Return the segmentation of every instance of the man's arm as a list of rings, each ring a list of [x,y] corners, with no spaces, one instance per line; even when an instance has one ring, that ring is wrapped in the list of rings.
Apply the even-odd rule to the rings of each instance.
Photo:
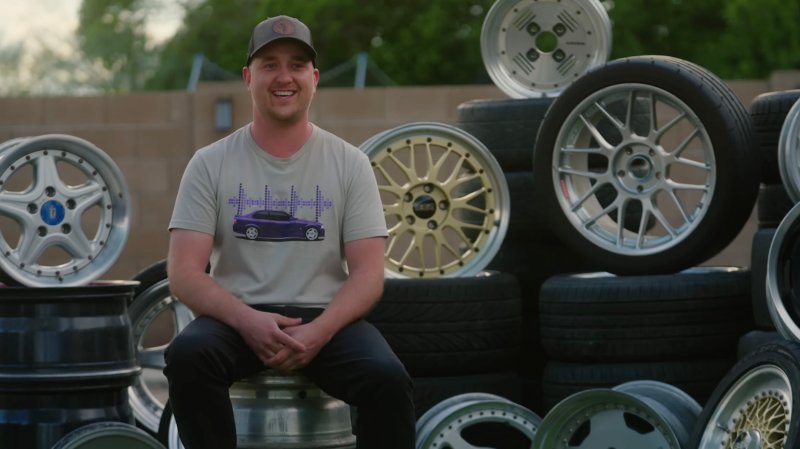
[[[298,351],[305,351],[305,346],[280,329],[286,326],[297,325],[301,321],[277,314],[258,311],[248,306],[227,291],[205,272],[211,252],[214,237],[205,233],[182,229],[173,229],[171,233],[167,263],[167,270],[172,293],[197,314],[212,317],[236,329],[249,345],[264,362],[285,346]]]
[[[321,315],[310,323],[299,326],[286,327],[284,330],[306,346],[307,350],[301,353],[288,350],[281,351],[269,360],[269,365],[284,371],[292,371],[309,363],[318,352],[340,329],[366,315],[375,305],[382,295],[384,280],[384,237],[373,237],[346,242],[344,248],[349,276]]]

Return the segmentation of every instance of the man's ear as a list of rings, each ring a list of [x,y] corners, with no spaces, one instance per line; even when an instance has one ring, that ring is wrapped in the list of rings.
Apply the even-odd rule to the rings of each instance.
[[[249,89],[250,84],[251,80],[249,68],[249,66],[244,66],[242,69],[242,75],[245,86]]]

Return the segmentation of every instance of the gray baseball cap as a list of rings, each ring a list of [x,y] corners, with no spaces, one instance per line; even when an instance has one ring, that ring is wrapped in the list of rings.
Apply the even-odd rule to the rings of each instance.
[[[282,15],[269,18],[259,23],[254,29],[250,38],[247,61],[248,65],[256,53],[262,48],[268,44],[280,39],[294,39],[303,45],[306,49],[312,61],[316,66],[316,61],[317,53],[313,46],[311,31],[304,23],[297,19],[289,16]]]

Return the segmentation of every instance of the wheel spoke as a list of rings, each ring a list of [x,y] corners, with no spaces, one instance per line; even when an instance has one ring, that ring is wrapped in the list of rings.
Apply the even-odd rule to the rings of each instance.
[[[143,368],[149,368],[163,370],[165,366],[164,356],[166,345],[149,348],[139,350],[137,356],[139,365]]]

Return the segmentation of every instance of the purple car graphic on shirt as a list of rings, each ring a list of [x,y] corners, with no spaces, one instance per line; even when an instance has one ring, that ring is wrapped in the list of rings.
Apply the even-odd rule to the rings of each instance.
[[[311,241],[324,239],[324,228],[321,223],[314,221],[299,219],[284,211],[270,210],[260,210],[247,214],[234,216],[233,231],[238,234],[242,234],[246,238],[252,240],[306,240]]]

